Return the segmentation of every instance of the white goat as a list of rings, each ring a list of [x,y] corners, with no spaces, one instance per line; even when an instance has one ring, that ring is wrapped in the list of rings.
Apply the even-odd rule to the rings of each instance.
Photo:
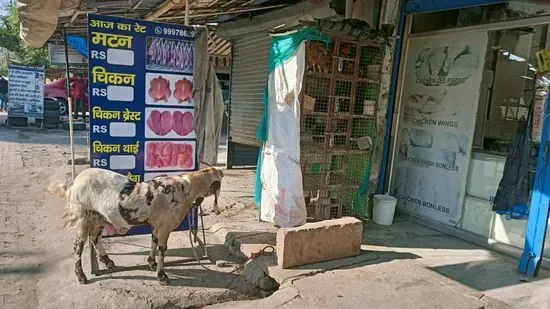
[[[65,184],[55,183],[50,184],[49,191],[67,199],[67,208],[63,217],[65,227],[76,227],[76,238],[74,244],[74,251],[76,256],[75,273],[80,283],[88,283],[82,268],[81,257],[85,241],[90,237],[102,262],[108,268],[116,267],[114,263],[108,256],[101,242],[102,229],[106,226],[111,226],[119,230],[126,231],[133,226],[150,224],[153,230],[152,235],[151,251],[147,260],[151,270],[156,270],[158,279],[161,284],[166,284],[169,280],[163,269],[165,253],[170,232],[178,226],[189,212],[193,202],[201,203],[204,197],[215,194],[214,212],[219,213],[217,202],[223,176],[223,171],[212,167],[184,175],[172,176],[161,176],[147,182],[138,183],[131,181],[126,177],[117,173],[103,169],[91,168],[82,171],[72,183]],[[157,246],[159,255],[158,264],[155,260]]]

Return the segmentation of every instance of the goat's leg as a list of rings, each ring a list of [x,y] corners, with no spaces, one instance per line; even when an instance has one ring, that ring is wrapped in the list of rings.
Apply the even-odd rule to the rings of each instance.
[[[103,227],[101,226],[96,229],[96,230],[93,237],[92,242],[101,262],[109,269],[113,269],[115,267],[115,263],[111,260],[107,254],[102,242],[102,235]]]
[[[156,235],[156,231],[154,229],[151,236],[151,250],[147,260],[150,270],[154,271],[157,270],[157,264],[155,260],[158,244],[158,239]]]
[[[214,198],[213,211],[216,215],[218,215],[220,214],[220,210],[218,205],[219,195],[219,189],[218,192],[214,194]]]
[[[164,271],[164,260],[167,248],[167,242],[169,237],[170,231],[170,230],[166,231],[160,231],[158,234],[158,248],[159,256],[157,264],[157,277],[159,281],[159,283],[164,285],[168,284],[168,277]]]
[[[76,239],[75,239],[73,248],[76,259],[74,271],[76,275],[78,280],[81,284],[85,284],[88,282],[86,276],[83,271],[81,259],[84,246],[87,239],[88,235],[82,235],[85,234],[78,230],[77,234]],[[78,228],[82,230],[82,226]]]

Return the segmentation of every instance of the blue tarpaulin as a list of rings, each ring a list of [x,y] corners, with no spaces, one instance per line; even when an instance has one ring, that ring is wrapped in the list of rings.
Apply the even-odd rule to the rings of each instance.
[[[68,36],[67,39],[67,44],[76,51],[82,56],[86,58],[88,58],[88,48],[86,40],[84,37],[76,36]]]

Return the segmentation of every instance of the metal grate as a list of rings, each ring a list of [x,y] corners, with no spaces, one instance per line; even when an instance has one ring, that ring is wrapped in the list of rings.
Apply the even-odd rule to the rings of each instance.
[[[381,67],[384,50],[382,46],[374,42],[357,41],[335,36],[331,45],[319,42],[307,42],[306,47],[306,57],[307,69],[304,81],[304,88],[301,106],[301,161],[304,191],[309,218],[317,221],[345,216],[369,217],[369,196],[359,194],[359,187],[370,170],[373,147],[376,140],[376,116],[378,92],[381,74]]]

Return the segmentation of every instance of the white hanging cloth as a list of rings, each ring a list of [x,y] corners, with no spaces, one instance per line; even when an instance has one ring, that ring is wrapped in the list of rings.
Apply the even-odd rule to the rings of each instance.
[[[305,224],[307,215],[302,183],[302,177],[300,163],[300,106],[299,95],[302,89],[303,77],[305,69],[305,43],[303,42],[291,58],[283,64],[279,65],[270,73],[268,83],[268,136],[263,148],[263,159],[261,173],[262,184],[261,207],[260,219],[271,222],[281,227],[293,227]]]

